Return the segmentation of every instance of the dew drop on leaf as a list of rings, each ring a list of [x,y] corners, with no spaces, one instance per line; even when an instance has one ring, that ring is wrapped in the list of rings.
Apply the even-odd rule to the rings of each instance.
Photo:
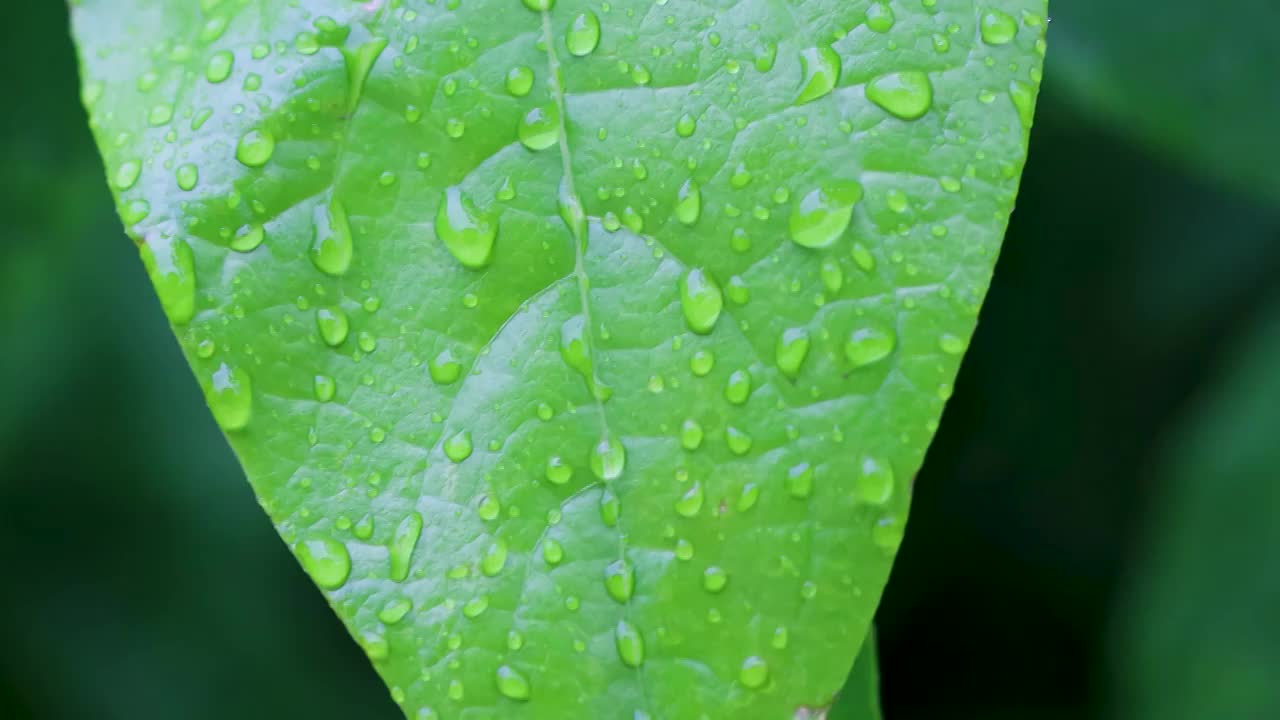
[[[870,81],[866,87],[866,95],[869,100],[896,117],[906,120],[913,120],[923,117],[932,106],[933,96],[932,86],[927,74],[917,71],[903,71],[880,76]]]
[[[455,259],[465,267],[477,270],[488,265],[491,260],[498,226],[487,217],[481,214],[469,197],[455,186],[445,192],[436,215],[436,232]]]
[[[805,50],[801,55],[803,78],[800,92],[795,102],[798,106],[825,96],[832,92],[839,80],[841,71],[841,59],[837,52],[828,45]]]
[[[797,244],[809,248],[829,247],[839,239],[850,224],[854,207],[863,197],[863,189],[859,183],[851,181],[837,181],[810,191],[795,203],[789,221],[790,238]]]
[[[327,538],[318,538],[303,541],[294,546],[295,553],[304,569],[318,586],[327,590],[336,590],[344,585],[351,571],[351,559],[345,545],[335,540]]]
[[[206,399],[215,420],[224,431],[230,432],[243,429],[248,425],[252,414],[252,382],[247,372],[239,368],[235,368],[223,362],[212,374]]]

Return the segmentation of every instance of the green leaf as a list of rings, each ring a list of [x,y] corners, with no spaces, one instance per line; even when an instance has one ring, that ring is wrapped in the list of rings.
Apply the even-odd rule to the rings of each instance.
[[[1158,11],[1142,0],[1078,0],[1055,7],[1056,77],[1086,111],[1105,119],[1126,134],[1137,137],[1229,185],[1274,202],[1280,201],[1280,143],[1274,131],[1274,118],[1280,116],[1280,93],[1274,91],[1275,68],[1280,67],[1280,44],[1275,42],[1274,30],[1280,22],[1280,6],[1270,0],[1239,0],[1216,7],[1199,0],[1172,0],[1160,3]]]
[[[874,630],[869,632],[847,681],[838,698],[828,713],[828,720],[881,720],[882,716],[880,701],[880,673],[878,664],[876,636]]]
[[[1122,717],[1138,720],[1209,720],[1217,718],[1263,718],[1280,716],[1280,653],[1274,641],[1280,634],[1280,616],[1274,600],[1280,593],[1280,526],[1274,521],[1280,498],[1275,469],[1280,466],[1280,446],[1276,442],[1276,428],[1280,426],[1280,373],[1280,303],[1274,302],[1259,315],[1261,321],[1232,353],[1220,380],[1192,405],[1191,420],[1172,434],[1159,477],[1163,483],[1142,550],[1132,565],[1132,580],[1123,596],[1115,626]]]
[[[1044,0],[1003,0],[989,4],[729,1],[707,3],[454,0],[439,3],[83,0],[74,11],[90,116],[123,217],[209,403],[273,523],[370,657],[409,717],[787,717],[828,706],[838,691],[867,632],[903,531],[911,489],[974,325],[1017,189],[1043,53]]]

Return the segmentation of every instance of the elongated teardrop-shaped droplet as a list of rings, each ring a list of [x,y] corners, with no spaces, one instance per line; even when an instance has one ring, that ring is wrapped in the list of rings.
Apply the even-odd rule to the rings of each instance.
[[[501,665],[496,672],[497,685],[499,692],[504,696],[513,700],[526,701],[530,698],[531,692],[530,684],[527,678],[519,672],[508,665]]]
[[[328,204],[316,207],[313,213],[313,237],[310,252],[311,259],[316,268],[328,275],[336,277],[344,275],[350,268],[353,252],[353,241],[346,211],[342,203],[334,197]]]
[[[576,16],[572,22],[566,36],[566,47],[572,55],[579,57],[586,56],[595,50],[600,40],[601,28],[599,20],[595,13],[589,10]]]
[[[347,114],[354,111],[362,98],[364,86],[375,62],[388,43],[387,38],[375,38],[353,49],[343,48],[342,52],[344,57],[347,79]]]
[[[876,326],[868,326],[854,330],[845,344],[845,354],[850,363],[857,369],[877,362],[888,356],[893,350],[896,344],[896,338],[893,333]]]
[[[436,218],[436,232],[452,255],[466,268],[479,269],[488,265],[491,260],[497,233],[497,225],[479,212],[469,197],[456,187],[451,187],[446,192],[440,203]]]
[[[344,585],[351,571],[351,558],[344,544],[332,539],[325,538],[307,540],[294,545],[295,553],[304,569],[319,587],[326,590],[336,590]]]
[[[508,547],[507,542],[500,538],[492,543],[481,560],[480,567],[483,574],[488,577],[493,577],[499,574],[505,566],[508,556]]]
[[[149,239],[139,247],[139,251],[142,261],[163,308],[170,321],[176,325],[185,325],[195,316],[195,302],[196,280],[193,254],[189,245],[181,239],[162,239],[157,236]]]
[[[722,290],[713,277],[700,268],[692,268],[684,275],[680,284],[681,305],[687,324],[697,334],[709,334],[716,324],[723,310],[724,302]]]
[[[596,379],[591,347],[587,333],[585,315],[580,314],[571,317],[561,325],[560,348],[561,357],[567,365],[581,375],[593,397],[602,402],[608,401],[612,394],[612,389]]]
[[[700,217],[702,208],[702,199],[700,187],[696,181],[690,179],[685,182],[678,191],[674,212],[676,219],[683,224],[689,226],[694,225]]]
[[[703,506],[705,494],[701,482],[696,482],[675,502],[675,509],[677,513],[683,517],[690,518],[696,517]]]
[[[914,120],[924,116],[932,106],[933,94],[931,83],[927,74],[919,71],[904,71],[880,76],[870,81],[866,87],[866,95],[871,101],[896,117],[906,120]]]
[[[389,549],[391,579],[397,582],[403,581],[407,578],[411,566],[412,556],[423,527],[423,520],[420,514],[416,512],[412,512],[402,520],[395,533]]]
[[[613,480],[620,477],[625,467],[626,455],[624,446],[612,437],[603,438],[593,449],[590,458],[590,465],[593,472],[600,480]]]
[[[805,195],[794,205],[789,224],[791,239],[800,246],[811,248],[823,248],[834,244],[842,235],[851,223],[853,208],[863,198],[863,189],[859,183],[850,181],[837,181],[816,189]]]
[[[832,92],[839,80],[841,71],[841,59],[838,53],[829,46],[806,49],[801,55],[803,79],[800,93],[795,102],[798,106],[825,96]]]
[[[808,332],[802,328],[789,328],[782,333],[778,340],[775,353],[776,362],[781,372],[788,377],[793,379],[797,377],[809,351],[811,342]]]
[[[231,432],[243,429],[248,425],[252,414],[252,385],[250,377],[246,371],[223,363],[212,373],[206,400],[218,425],[225,431]]]
[[[619,657],[623,663],[629,667],[637,668],[644,663],[645,649],[643,637],[637,628],[626,620],[620,620],[615,629],[615,635],[616,647]]]
[[[542,150],[556,145],[560,137],[560,118],[557,106],[553,104],[540,107],[535,107],[525,114],[518,126],[517,134],[519,139],[524,146],[535,151]]]

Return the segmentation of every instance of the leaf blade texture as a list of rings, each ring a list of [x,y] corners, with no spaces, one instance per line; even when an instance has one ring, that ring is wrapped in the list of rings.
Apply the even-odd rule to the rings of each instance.
[[[316,2],[311,4],[210,0],[199,4],[81,0],[73,14],[91,120],[123,218],[211,407],[276,528],[373,661],[408,717],[791,717],[829,706],[860,650],[905,525],[911,487],[970,337],[1017,188],[1043,54],[1044,3],[1012,0],[982,5],[855,3]]]

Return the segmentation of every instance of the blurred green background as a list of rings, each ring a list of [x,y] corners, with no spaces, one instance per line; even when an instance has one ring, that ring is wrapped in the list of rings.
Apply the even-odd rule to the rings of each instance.
[[[879,617],[885,711],[890,720],[1086,718],[1248,720],[1280,717],[1280,133],[1280,5],[1271,0],[1187,1],[1061,0],[1054,6],[1046,80],[1022,192],[990,298],[938,439],[918,480],[912,522]],[[0,719],[394,719],[398,713],[365,660],[275,536],[207,412],[114,212],[77,98],[76,71],[62,3],[10,3],[0,45],[11,88],[0,117],[0,546]]]

